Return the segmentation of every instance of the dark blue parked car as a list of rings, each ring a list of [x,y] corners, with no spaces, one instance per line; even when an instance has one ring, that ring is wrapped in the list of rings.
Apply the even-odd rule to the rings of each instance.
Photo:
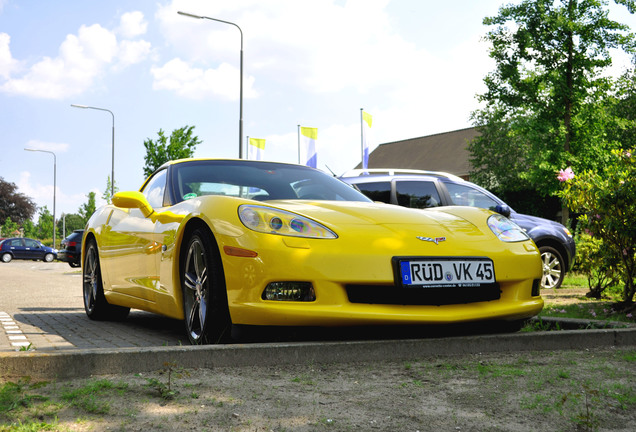
[[[45,246],[37,240],[26,238],[8,238],[0,242],[0,261],[7,263],[14,259],[19,259],[42,260],[46,262],[51,262],[57,258],[57,250],[47,246]]]
[[[542,218],[518,213],[513,210],[503,201],[485,189],[454,175],[440,172],[412,170],[370,169],[366,170],[353,170],[343,175],[340,179],[352,185],[373,200],[415,208],[425,208],[439,206],[455,205],[479,207],[496,211],[508,217],[526,231],[540,250],[543,266],[542,288],[558,288],[562,283],[565,273],[572,268],[575,258],[575,245],[572,235],[566,227],[559,223]]]
[[[67,262],[72,267],[80,267],[81,263],[81,248],[84,229],[78,229],[80,230],[75,230],[60,243],[62,248],[59,252],[57,257],[59,261]]]

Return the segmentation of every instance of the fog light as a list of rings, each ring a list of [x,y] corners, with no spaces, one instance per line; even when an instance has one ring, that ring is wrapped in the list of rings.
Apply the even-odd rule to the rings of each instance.
[[[539,279],[534,279],[533,282],[531,294],[533,296],[540,296],[540,284],[541,280]]]
[[[301,301],[308,302],[316,300],[315,293],[312,284],[309,282],[273,282],[268,284],[263,292],[262,297],[263,300],[283,301]]]

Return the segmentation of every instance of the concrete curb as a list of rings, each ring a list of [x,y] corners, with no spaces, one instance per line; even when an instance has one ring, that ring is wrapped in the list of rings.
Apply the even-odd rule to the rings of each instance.
[[[86,377],[94,375],[125,374],[147,372],[165,369],[168,362],[186,368],[206,368],[298,364],[364,362],[395,360],[413,360],[429,357],[467,355],[465,354],[538,351],[579,350],[595,348],[636,347],[636,328],[617,328],[619,329],[575,330],[435,338],[434,339],[291,343],[219,345],[112,349],[71,350],[65,353],[25,352],[0,352],[0,376],[4,378],[15,378],[27,376],[38,379],[62,379]]]

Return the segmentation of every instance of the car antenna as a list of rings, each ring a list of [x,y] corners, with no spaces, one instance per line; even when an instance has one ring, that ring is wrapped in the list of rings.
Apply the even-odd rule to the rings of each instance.
[[[338,177],[337,176],[334,171],[332,171],[325,163],[325,166],[331,173],[334,177]]]

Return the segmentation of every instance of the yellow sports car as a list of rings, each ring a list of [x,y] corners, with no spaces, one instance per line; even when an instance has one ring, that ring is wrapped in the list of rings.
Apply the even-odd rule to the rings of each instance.
[[[191,159],[167,162],[144,183],[139,192],[118,192],[112,203],[97,210],[88,223],[82,247],[84,305],[90,319],[124,319],[132,307],[183,320],[192,344],[229,342],[233,325],[306,326],[341,326],[450,323],[489,320],[520,322],[537,314],[544,307],[539,288],[542,271],[539,250],[519,227],[498,213],[471,207],[442,207],[423,211],[373,202],[348,185],[316,169],[292,164],[242,160]]]

